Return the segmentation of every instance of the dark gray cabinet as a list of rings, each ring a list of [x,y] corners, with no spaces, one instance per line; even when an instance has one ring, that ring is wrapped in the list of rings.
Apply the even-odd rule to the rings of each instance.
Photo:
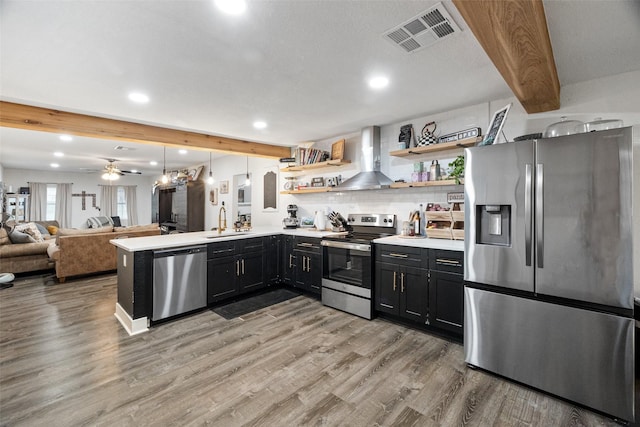
[[[429,318],[432,325],[460,336],[463,334],[464,301],[463,262],[463,252],[432,249],[430,258],[429,305]]]
[[[282,264],[281,257],[282,253],[281,252],[282,236],[278,235],[270,236],[264,237],[264,257],[265,275],[264,280],[266,285],[274,285],[279,283],[281,276],[281,268]]]
[[[462,337],[463,319],[463,287],[464,253],[460,251],[433,249],[426,249],[387,245],[376,245],[375,290],[375,308],[378,312],[394,316],[420,324],[428,328],[436,328],[458,337]]]
[[[211,304],[225,299],[265,287],[263,261],[264,253],[262,237],[226,242],[212,243],[208,245],[208,294],[207,303]]]
[[[171,230],[176,230],[184,232],[199,231],[204,231],[204,208],[205,190],[203,181],[190,181],[182,184],[172,184],[165,186],[159,186],[152,196],[152,222],[157,222]]]
[[[294,287],[319,295],[321,293],[322,273],[322,247],[320,243],[320,239],[316,238],[296,237],[293,253],[294,253],[296,262]]]
[[[428,320],[428,293],[429,285],[428,270],[420,267],[427,264],[427,252],[417,248],[408,248],[384,245],[377,250],[375,280],[375,308],[380,312],[391,314],[415,322],[426,324]]]
[[[281,282],[286,285],[290,286],[294,286],[295,282],[296,268],[296,260],[294,251],[295,245],[295,237],[290,235],[282,235],[281,260],[280,259],[281,267]]]

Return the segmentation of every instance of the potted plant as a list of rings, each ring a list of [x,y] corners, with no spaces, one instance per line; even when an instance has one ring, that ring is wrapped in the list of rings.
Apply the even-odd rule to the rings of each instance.
[[[449,176],[455,179],[455,184],[461,184],[460,179],[464,177],[464,170],[465,164],[464,155],[459,155],[461,156],[456,157],[453,161],[449,163],[449,167],[453,168]]]

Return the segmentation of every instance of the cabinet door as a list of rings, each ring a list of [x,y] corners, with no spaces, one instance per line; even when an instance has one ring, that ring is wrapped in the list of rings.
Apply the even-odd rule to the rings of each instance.
[[[234,257],[225,257],[208,261],[208,296],[207,301],[209,304],[232,296],[237,294],[238,290],[236,278],[236,263]]]
[[[264,253],[265,279],[265,284],[269,285],[276,284],[280,278],[281,258],[281,240],[280,236],[270,236],[265,238],[265,247],[266,249]]]
[[[178,186],[173,194],[172,205],[172,216],[176,224],[176,229],[184,232],[191,231],[188,229],[187,214],[187,202],[188,204],[186,186]]]
[[[431,325],[462,335],[463,331],[463,320],[464,314],[463,303],[464,295],[463,276],[461,275],[443,272],[431,271],[429,285],[429,318]]]
[[[263,265],[262,263],[263,255],[262,251],[239,256],[236,259],[237,264],[236,269],[238,276],[239,292],[245,292],[260,288],[264,286],[263,271]]]
[[[293,283],[293,286],[305,290],[310,290],[308,284],[310,281],[310,275],[307,268],[309,255],[306,252],[297,250],[294,250],[295,259],[296,259],[295,271],[295,275]]]
[[[321,294],[322,276],[322,257],[317,254],[311,254],[307,256],[307,281],[306,285],[308,290],[313,293],[317,294]]]
[[[398,315],[399,313],[399,288],[400,272],[398,266],[392,264],[376,262],[375,297],[375,305],[377,311]]]
[[[428,304],[429,279],[428,270],[408,267],[405,267],[400,270],[400,277],[399,281],[400,291],[400,316],[424,324],[427,322]]]
[[[294,240],[295,240],[293,236],[284,236],[282,245],[281,268],[282,281],[284,285],[294,286],[295,282],[296,262],[294,251]]]

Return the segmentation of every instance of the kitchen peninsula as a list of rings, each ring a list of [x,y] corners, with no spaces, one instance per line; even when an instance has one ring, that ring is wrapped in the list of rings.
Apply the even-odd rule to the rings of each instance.
[[[154,322],[183,312],[168,311],[168,316],[162,317],[157,313],[172,309],[170,303],[153,299],[163,292],[175,299],[194,301],[184,312],[201,309],[224,300],[276,284],[285,283],[319,297],[319,287],[318,278],[322,277],[322,255],[298,268],[292,262],[292,252],[296,246],[288,243],[292,240],[301,245],[319,244],[321,238],[337,233],[330,231],[318,231],[313,228],[283,229],[266,227],[244,232],[226,231],[220,234],[214,231],[183,233],[137,238],[115,239],[110,242],[117,247],[118,289],[115,316],[130,335],[146,332]],[[443,251],[462,254],[463,242],[427,238],[417,239],[406,239],[399,236],[391,236],[374,241],[380,247],[405,247],[410,251]],[[293,268],[305,273],[303,280],[286,281],[286,270]],[[165,278],[165,290],[154,292],[154,286],[160,286],[157,276],[166,276],[170,270],[173,278]],[[163,260],[171,259],[171,267],[163,266]],[[175,288],[180,280],[184,282],[179,293]],[[307,285],[304,280],[314,281]]]

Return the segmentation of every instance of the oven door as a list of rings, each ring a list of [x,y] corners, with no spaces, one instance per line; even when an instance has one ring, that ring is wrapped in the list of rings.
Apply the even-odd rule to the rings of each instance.
[[[341,241],[323,240],[321,243],[324,248],[323,259],[323,278],[338,282],[343,283],[370,290],[372,286],[371,245],[345,242]]]

